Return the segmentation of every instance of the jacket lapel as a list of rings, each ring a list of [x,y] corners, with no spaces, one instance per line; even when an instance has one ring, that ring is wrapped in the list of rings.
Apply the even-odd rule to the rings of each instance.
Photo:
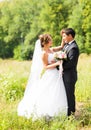
[[[66,44],[63,49],[63,51],[66,51],[69,45],[67,44]]]
[[[67,47],[66,52],[66,53],[70,53],[68,52],[73,48],[77,48],[76,42],[74,41]]]

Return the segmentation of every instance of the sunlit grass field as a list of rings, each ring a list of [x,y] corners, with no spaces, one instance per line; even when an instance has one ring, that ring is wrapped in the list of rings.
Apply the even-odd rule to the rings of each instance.
[[[64,117],[56,117],[53,119],[49,121],[42,119],[34,121],[31,120],[33,119],[29,119],[29,120],[22,117],[18,117],[17,114],[17,107],[18,103],[21,99],[23,96],[24,92],[30,72],[31,65],[31,61],[24,61],[8,60],[4,60],[0,59],[0,130],[91,130],[91,55],[81,54],[79,58],[78,67],[78,80],[76,84],[76,93],[75,91],[76,97],[76,109],[77,109],[75,118],[71,116],[69,120]]]

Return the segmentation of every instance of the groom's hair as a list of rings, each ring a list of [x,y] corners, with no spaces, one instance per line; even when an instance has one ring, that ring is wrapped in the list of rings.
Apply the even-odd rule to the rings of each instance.
[[[66,28],[64,31],[65,34],[67,35],[71,34],[74,39],[75,35],[75,31],[71,28]]]

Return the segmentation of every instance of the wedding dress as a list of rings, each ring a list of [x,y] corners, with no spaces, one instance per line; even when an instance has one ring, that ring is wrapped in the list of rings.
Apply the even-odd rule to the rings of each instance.
[[[45,116],[51,116],[49,117],[58,116],[60,114],[64,115],[63,114],[67,115],[67,101],[65,89],[62,78],[62,76],[56,68],[52,68],[54,69],[47,69],[42,76],[38,81],[39,82],[34,82],[30,88],[24,96],[20,103],[19,102],[18,109],[18,114],[19,116],[23,116],[29,119],[31,117],[39,118]],[[54,57],[53,53],[49,53],[48,58],[48,59],[49,65],[54,58]]]

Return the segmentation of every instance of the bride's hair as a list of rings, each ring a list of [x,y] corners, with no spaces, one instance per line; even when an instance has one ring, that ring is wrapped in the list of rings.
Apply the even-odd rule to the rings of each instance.
[[[44,45],[49,43],[52,39],[50,34],[44,34],[40,37],[41,47],[44,47]]]

